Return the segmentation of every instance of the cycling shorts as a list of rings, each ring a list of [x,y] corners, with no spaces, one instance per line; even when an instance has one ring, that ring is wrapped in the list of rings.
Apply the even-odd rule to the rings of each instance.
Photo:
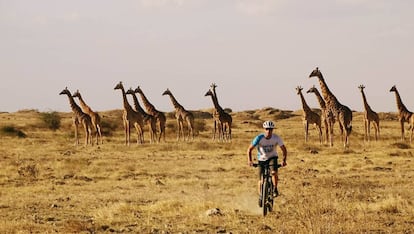
[[[259,179],[261,179],[261,177],[264,172],[264,164],[265,166],[268,162],[270,164],[270,168],[272,172],[273,171],[277,172],[278,170],[278,157],[274,157],[264,161],[258,161],[259,165],[258,170]]]

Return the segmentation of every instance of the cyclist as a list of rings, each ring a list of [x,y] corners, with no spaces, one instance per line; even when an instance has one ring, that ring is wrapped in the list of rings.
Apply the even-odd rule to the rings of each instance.
[[[282,151],[283,159],[281,165],[286,167],[287,150],[281,137],[273,133],[273,129],[275,128],[275,124],[271,121],[268,120],[263,123],[264,132],[256,136],[252,141],[247,151],[248,161],[248,165],[251,166],[253,165],[252,156],[252,152],[254,148],[257,148],[258,153],[257,156],[259,163],[259,180],[258,184],[259,198],[259,204],[261,207],[262,201],[261,203],[260,188],[262,182],[260,178],[263,173],[263,168],[262,166],[263,162],[270,161],[270,164],[273,165],[271,168],[272,181],[274,185],[274,189],[273,194],[275,197],[279,195],[277,187],[278,181],[278,173],[277,175],[278,167],[278,154],[276,149],[278,145]]]

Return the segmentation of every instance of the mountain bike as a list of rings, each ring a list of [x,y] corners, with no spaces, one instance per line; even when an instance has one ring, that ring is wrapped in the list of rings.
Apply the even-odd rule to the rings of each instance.
[[[260,165],[263,166],[263,173],[261,176],[261,190],[260,188],[261,194],[261,204],[260,204],[263,210],[263,216],[266,216],[268,212],[272,212],[274,203],[274,199],[273,194],[274,186],[272,180],[271,171],[270,166],[273,165],[268,162],[270,161],[265,161],[267,162],[255,163],[254,162],[253,167],[259,167]],[[282,165],[278,163],[277,168],[282,167]]]

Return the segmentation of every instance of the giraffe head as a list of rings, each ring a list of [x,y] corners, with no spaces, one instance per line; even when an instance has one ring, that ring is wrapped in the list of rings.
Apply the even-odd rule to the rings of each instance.
[[[309,93],[314,93],[318,92],[317,88],[314,86],[313,86],[306,92]]]
[[[114,90],[119,89],[124,89],[122,82],[120,81],[114,88]]]
[[[126,92],[126,94],[132,94],[130,95],[135,94],[135,92],[133,88],[131,86]]]
[[[322,78],[320,77],[322,77],[322,73],[320,71],[318,67],[316,67],[311,73],[309,76],[309,78],[314,77]]]
[[[162,93],[163,97],[165,95],[172,95],[171,91],[167,88],[167,90],[166,90]]]
[[[143,92],[141,88],[140,87],[139,85],[135,90],[135,93],[138,93],[143,94]]]
[[[365,87],[365,86],[361,84],[361,85],[358,86],[358,87],[361,91],[362,92]]]
[[[212,93],[211,89],[209,89],[204,96],[214,96],[213,91]]]
[[[215,89],[217,87],[216,83],[213,83],[209,86],[213,89]]]
[[[395,85],[394,84],[390,90],[390,92],[397,92],[397,89]]]
[[[81,98],[81,94],[80,94],[79,90],[76,90],[72,95],[72,97],[76,97]]]
[[[66,86],[65,89],[64,89],[58,94],[60,95],[64,95],[65,94],[71,96],[72,96],[70,92]]]
[[[301,86],[297,86],[296,88],[298,96],[299,95],[300,95],[303,89]]]

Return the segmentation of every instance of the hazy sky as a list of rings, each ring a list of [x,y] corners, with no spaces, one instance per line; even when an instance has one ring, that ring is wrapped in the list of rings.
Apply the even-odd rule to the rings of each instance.
[[[72,93],[78,88],[87,103],[96,111],[122,109],[121,91],[112,89],[122,80],[126,88],[140,86],[150,101],[161,111],[173,111],[169,97],[160,95],[168,87],[181,104],[188,110],[209,108],[213,106],[211,98],[204,96],[211,83],[216,82],[219,101],[222,107],[240,111],[270,107],[288,110],[297,110],[303,108],[294,87],[301,85],[305,91],[313,85],[320,88],[316,78],[308,79],[310,72],[316,67],[320,68],[329,87],[341,103],[357,111],[363,111],[362,96],[357,86],[364,84],[368,102],[373,110],[379,112],[397,112],[394,93],[388,92],[392,85],[396,85],[405,104],[409,110],[414,111],[413,77],[411,68],[414,68],[414,0],[317,0],[313,1],[285,0],[137,0],[133,1],[77,0],[64,1],[54,0],[0,0],[0,111],[12,112],[24,109],[37,109],[41,111],[70,111],[67,97],[57,95],[67,86]],[[319,108],[315,95],[304,93],[309,106]]]

